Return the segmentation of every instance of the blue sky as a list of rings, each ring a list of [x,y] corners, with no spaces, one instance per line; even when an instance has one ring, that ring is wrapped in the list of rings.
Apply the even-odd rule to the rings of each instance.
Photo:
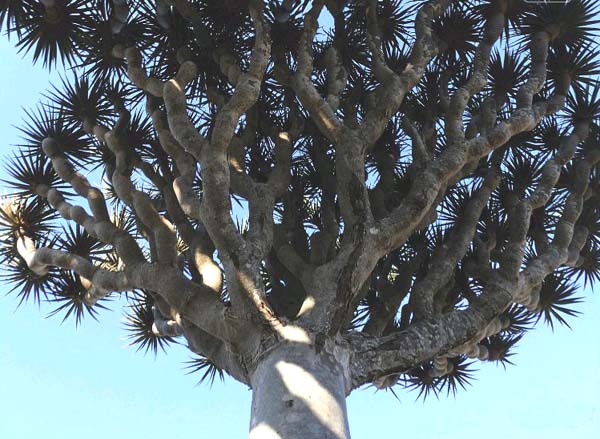
[[[133,439],[168,437],[198,437],[241,438],[247,435],[251,393],[246,387],[230,379],[223,383],[216,381],[212,388],[206,385],[195,386],[197,377],[185,374],[183,362],[190,359],[185,348],[176,345],[167,355],[145,356],[127,345],[123,328],[123,314],[116,301],[111,312],[102,311],[98,322],[87,318],[78,329],[70,322],[61,323],[59,318],[44,318],[51,306],[27,304],[16,310],[17,301],[4,284],[0,287],[0,438],[91,439],[113,437]],[[415,401],[416,394],[398,389],[399,402],[388,392],[374,392],[373,388],[355,391],[348,399],[351,430],[355,439],[379,437],[458,438],[467,439],[484,435],[488,439],[515,438],[552,439],[597,437],[600,431],[600,293],[586,289],[584,302],[576,308],[584,314],[570,321],[572,328],[559,327],[553,332],[541,324],[520,343],[513,358],[516,365],[504,369],[493,364],[477,363],[474,385],[452,397],[430,398],[427,402]],[[32,108],[47,87],[50,74],[21,58],[4,38],[0,38],[0,152],[5,157],[18,140],[17,126],[24,115],[23,108]]]

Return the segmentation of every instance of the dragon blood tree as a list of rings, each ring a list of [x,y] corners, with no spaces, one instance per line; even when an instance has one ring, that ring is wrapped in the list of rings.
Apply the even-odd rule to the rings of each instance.
[[[539,2],[512,0],[348,1],[171,0],[1,0],[0,24],[20,49],[48,67],[69,69],[38,109],[28,112],[18,153],[7,162],[5,184],[10,188],[1,208],[3,274],[21,301],[46,299],[59,307],[54,311],[76,319],[95,314],[109,296],[123,296],[133,342],[148,350],[163,348],[177,338],[199,356],[194,366],[209,378],[224,373],[253,388],[250,438],[350,438],[344,400],[352,390],[369,383],[379,388],[414,387],[424,396],[445,389],[451,393],[468,381],[473,360],[507,362],[512,348],[540,318],[551,325],[575,314],[577,287],[600,278],[600,147],[596,1]]]

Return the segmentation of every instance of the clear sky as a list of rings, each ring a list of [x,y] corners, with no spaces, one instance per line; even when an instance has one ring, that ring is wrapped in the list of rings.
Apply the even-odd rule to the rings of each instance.
[[[247,388],[231,379],[216,384],[195,386],[197,377],[185,375],[183,362],[190,359],[185,348],[176,345],[167,355],[145,356],[126,344],[122,310],[115,303],[111,312],[102,311],[98,322],[87,318],[78,329],[72,322],[60,323],[60,318],[45,318],[51,306],[27,304],[16,310],[17,301],[5,285],[0,285],[0,438],[89,439],[124,438],[130,439],[179,438],[242,438],[247,436],[251,394]],[[415,401],[416,393],[396,389],[399,401],[388,392],[375,392],[372,387],[355,391],[348,400],[351,431],[354,439],[412,437],[421,439],[454,438],[468,439],[483,436],[489,439],[519,438],[538,439],[591,438],[600,435],[600,291],[584,291],[585,301],[576,308],[584,314],[579,318],[569,320],[573,329],[558,327],[553,331],[541,324],[518,345],[513,360],[516,365],[504,369],[493,364],[478,363],[473,386],[453,397],[430,398],[427,402]],[[50,74],[20,58],[4,37],[0,37],[0,152],[5,157],[19,139],[15,126],[21,123],[24,108],[33,108],[47,86]]]

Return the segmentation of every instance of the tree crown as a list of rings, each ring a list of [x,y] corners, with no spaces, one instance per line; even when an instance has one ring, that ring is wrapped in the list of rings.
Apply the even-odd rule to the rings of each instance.
[[[471,359],[509,363],[513,347],[535,323],[564,324],[577,313],[578,287],[600,280],[600,224],[598,164],[600,157],[597,10],[595,1],[531,2],[516,0],[345,1],[171,0],[144,1],[108,0],[6,0],[0,3],[0,26],[35,63],[69,69],[37,109],[27,112],[18,151],[7,163],[9,193],[0,210],[2,234],[0,256],[19,302],[47,300],[56,305],[51,313],[77,319],[94,316],[112,294],[126,296],[130,338],[141,350],[157,352],[181,336],[199,357],[190,366],[210,379],[227,372],[245,383],[263,349],[301,329],[318,346],[322,338],[342,339],[354,358],[350,389],[370,382],[383,389],[399,383],[426,395],[444,388],[453,393],[471,377]]]

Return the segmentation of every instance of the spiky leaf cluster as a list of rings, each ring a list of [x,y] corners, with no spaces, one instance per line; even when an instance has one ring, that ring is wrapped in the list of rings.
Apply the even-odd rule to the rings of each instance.
[[[171,337],[163,337],[159,336],[153,331],[154,317],[154,301],[150,293],[151,292],[144,291],[132,296],[133,304],[128,306],[125,324],[125,328],[128,333],[128,337],[132,346],[136,346],[137,351],[143,350],[145,353],[152,352],[155,356],[159,350],[165,352],[168,345],[175,342],[175,339]]]

